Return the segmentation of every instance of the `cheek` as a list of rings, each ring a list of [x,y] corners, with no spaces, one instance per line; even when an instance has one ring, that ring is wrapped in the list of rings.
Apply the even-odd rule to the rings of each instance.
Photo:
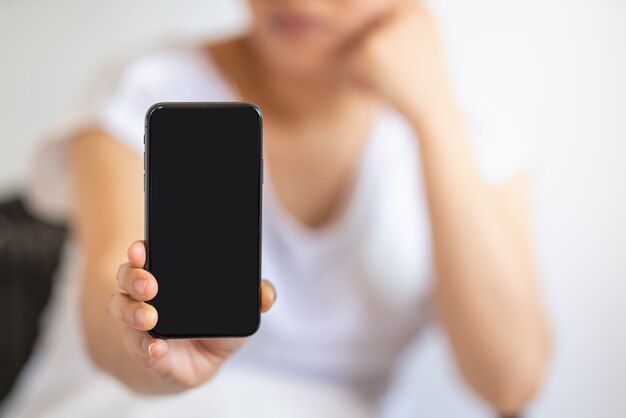
[[[247,8],[254,22],[259,22],[264,20],[269,14],[271,9],[268,0],[247,0]]]

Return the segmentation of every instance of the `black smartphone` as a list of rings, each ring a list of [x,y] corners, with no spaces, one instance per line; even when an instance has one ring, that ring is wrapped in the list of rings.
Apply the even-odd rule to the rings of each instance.
[[[146,113],[144,169],[146,268],[158,281],[158,295],[149,301],[158,311],[157,325],[150,331],[151,335],[162,338],[199,338],[249,336],[258,329],[260,321],[261,219],[263,158],[262,153],[262,114],[255,105],[247,103],[156,103]]]

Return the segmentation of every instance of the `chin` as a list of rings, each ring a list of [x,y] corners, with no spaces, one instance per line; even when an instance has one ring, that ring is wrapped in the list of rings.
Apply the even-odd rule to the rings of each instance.
[[[271,45],[266,44],[260,49],[263,59],[266,63],[276,74],[293,79],[310,79],[329,76],[336,73],[338,65],[337,55],[328,48],[322,48],[308,47],[305,45],[279,45],[275,44]]]

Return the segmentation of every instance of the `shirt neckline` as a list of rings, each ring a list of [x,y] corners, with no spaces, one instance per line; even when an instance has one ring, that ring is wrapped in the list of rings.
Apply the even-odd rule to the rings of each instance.
[[[311,227],[298,219],[282,205],[268,170],[269,164],[265,163],[265,182],[264,186],[265,202],[272,209],[269,215],[279,217],[278,223],[294,238],[312,245],[327,245],[332,242],[340,243],[340,238],[347,238],[358,229],[354,227],[360,223],[358,219],[364,206],[363,202],[366,185],[370,183],[368,179],[370,163],[378,118],[378,113],[374,112],[372,126],[369,130],[358,159],[356,172],[345,201],[338,213],[329,221],[318,227]]]
[[[263,178],[263,206],[271,211],[264,211],[264,217],[272,219],[276,225],[293,238],[307,243],[309,248],[327,246],[331,243],[341,244],[340,236],[346,239],[351,235],[350,230],[355,232],[359,229],[354,227],[358,222],[359,211],[364,207],[362,203],[365,185],[369,182],[369,161],[372,157],[375,140],[382,115],[381,109],[376,109],[373,113],[370,125],[359,156],[354,180],[348,192],[349,196],[338,214],[334,216],[332,220],[318,227],[311,227],[298,219],[284,207],[278,195],[269,170],[270,163],[265,160]],[[206,71],[210,72],[222,86],[229,100],[241,100],[241,95],[234,81],[223,72],[208,49],[200,48],[197,52]]]

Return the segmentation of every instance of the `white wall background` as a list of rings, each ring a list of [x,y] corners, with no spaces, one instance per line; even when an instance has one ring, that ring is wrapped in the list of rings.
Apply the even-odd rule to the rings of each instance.
[[[546,305],[551,316],[555,340],[553,359],[544,390],[528,411],[531,417],[626,417],[626,183],[626,2],[619,0],[529,0],[522,2],[504,2],[493,0],[429,0],[442,23],[454,65],[461,66],[474,84],[496,91],[514,108],[537,147],[535,205],[538,248]],[[179,37],[211,36],[230,29],[242,19],[240,2],[226,1],[178,0],[175,6],[165,0],[107,1],[58,0],[51,2],[28,0],[0,0],[0,196],[20,186],[32,151],[51,124],[69,111],[95,70],[110,60],[175,35]],[[441,337],[434,332],[408,357],[386,415],[397,417],[490,416],[489,412],[460,385]]]

